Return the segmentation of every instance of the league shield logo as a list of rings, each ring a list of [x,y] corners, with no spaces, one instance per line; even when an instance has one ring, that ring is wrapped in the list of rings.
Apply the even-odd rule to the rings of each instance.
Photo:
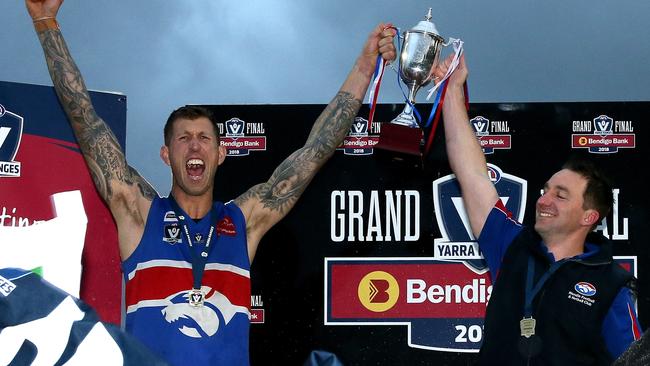
[[[605,115],[601,115],[593,119],[594,124],[594,128],[595,134],[599,135],[604,136],[612,134],[613,130],[613,119]]]
[[[182,243],[181,228],[178,224],[170,224],[164,226],[164,233],[163,238],[162,240],[173,245],[178,243]]]
[[[462,261],[469,268],[478,274],[484,273],[488,270],[487,265],[479,251],[477,243],[471,229],[460,191],[460,187],[455,175],[451,174],[440,178],[433,182],[433,195],[436,219],[442,238],[434,239],[434,258],[441,260],[455,260]],[[506,207],[517,221],[522,222],[524,214],[526,202],[527,182],[519,177],[504,173],[496,165],[488,164],[488,175],[494,184],[501,199]]]
[[[244,135],[245,126],[245,122],[242,120],[238,118],[233,118],[225,122],[226,132],[226,136],[231,137],[243,137]]]
[[[23,119],[22,117],[7,110],[0,104],[0,177],[20,177],[20,162],[14,161],[20,145],[23,128]]]
[[[367,136],[368,134],[368,121],[365,119],[360,117],[356,117],[350,129],[350,131],[349,136],[354,137],[358,137]]]
[[[476,116],[470,120],[470,122],[477,136],[484,136],[489,134],[489,121],[487,118],[480,116]]]

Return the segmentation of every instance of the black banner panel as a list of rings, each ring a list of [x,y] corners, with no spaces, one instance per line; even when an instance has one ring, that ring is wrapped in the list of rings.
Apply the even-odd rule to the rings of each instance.
[[[458,185],[447,163],[442,125],[437,129],[430,154],[425,158],[376,149],[382,122],[389,121],[401,111],[402,105],[378,105],[373,125],[358,116],[342,146],[314,179],[292,211],[263,238],[252,267],[251,360],[253,364],[302,364],[314,349],[333,353],[346,365],[393,364],[423,365],[427,364],[464,365],[474,361],[483,338],[483,318],[492,287],[487,268],[469,227]],[[546,180],[572,155],[588,155],[605,169],[614,182],[615,207],[610,215],[596,229],[614,241],[616,261],[639,278],[638,312],[643,329],[647,327],[650,302],[648,282],[649,252],[640,236],[650,212],[643,171],[650,165],[643,122],[650,109],[649,102],[591,103],[472,103],[469,117],[488,161],[488,172],[507,208],[524,224],[534,224],[534,205]],[[230,105],[210,106],[219,121],[223,145],[227,146],[229,156],[217,172],[215,198],[224,201],[231,200],[256,184],[266,181],[282,160],[302,145],[324,105]],[[428,115],[430,105],[420,105],[421,115]],[[364,106],[359,115],[369,115]]]

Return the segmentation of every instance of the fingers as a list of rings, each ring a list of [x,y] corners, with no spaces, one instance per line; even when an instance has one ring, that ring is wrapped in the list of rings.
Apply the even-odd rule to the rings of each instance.
[[[394,38],[396,34],[396,30],[391,23],[380,23],[378,27],[382,30],[378,35],[380,38],[378,42],[378,52],[381,54],[383,59],[390,61],[394,60],[396,56],[396,52],[394,44]]]

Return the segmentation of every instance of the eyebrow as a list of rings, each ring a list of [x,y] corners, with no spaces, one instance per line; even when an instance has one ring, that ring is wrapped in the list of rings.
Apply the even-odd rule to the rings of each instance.
[[[570,194],[570,189],[569,191],[568,187],[561,185],[557,185],[552,188],[565,192],[568,194]],[[549,188],[550,187],[548,182],[546,182],[543,187],[545,189],[543,190],[548,190]]]

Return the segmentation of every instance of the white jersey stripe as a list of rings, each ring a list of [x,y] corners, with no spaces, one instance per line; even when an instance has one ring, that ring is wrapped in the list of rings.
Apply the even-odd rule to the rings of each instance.
[[[192,269],[192,264],[186,261],[166,260],[152,260],[146,262],[138,263],[135,269],[128,274],[128,280],[132,280],[135,276],[137,271],[155,267],[164,267],[183,268]],[[205,270],[218,270],[231,272],[250,279],[250,272],[247,270],[230,264],[212,263],[206,264]]]

